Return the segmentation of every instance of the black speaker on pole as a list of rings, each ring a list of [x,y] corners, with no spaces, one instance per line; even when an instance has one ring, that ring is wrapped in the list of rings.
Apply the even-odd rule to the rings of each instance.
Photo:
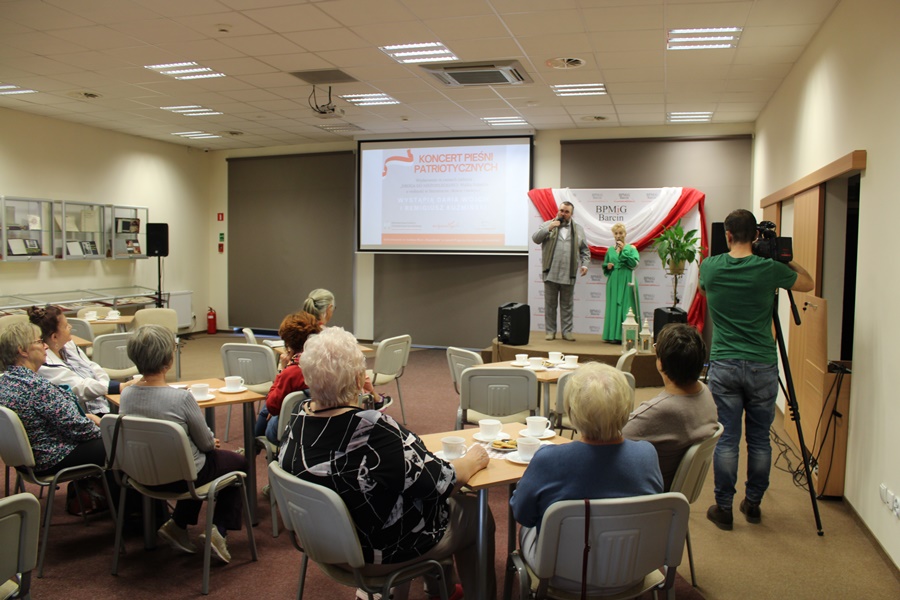
[[[499,307],[498,314],[498,342],[510,345],[523,345],[528,343],[530,332],[530,308],[528,304],[514,303],[509,303]]]
[[[713,256],[728,252],[727,242],[726,240],[724,222],[713,222],[711,225],[711,238],[710,255]]]
[[[682,309],[675,307],[655,308],[653,324],[654,334],[654,340],[656,340],[659,333],[668,323],[687,323],[687,313]]]
[[[169,254],[169,235],[167,223],[147,223],[147,256],[167,257]]]

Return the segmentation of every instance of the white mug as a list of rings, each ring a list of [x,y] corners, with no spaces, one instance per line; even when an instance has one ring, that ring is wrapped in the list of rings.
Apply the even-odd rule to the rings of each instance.
[[[578,362],[578,356],[576,355],[566,355],[565,358],[565,364],[568,365],[573,366],[577,364]]]
[[[515,357],[515,361],[520,364],[523,364],[528,362],[528,354],[516,354]]]
[[[454,460],[465,455],[467,450],[465,444],[465,438],[456,436],[447,436],[441,439],[443,453],[445,460]]]
[[[530,461],[542,443],[535,437],[522,437],[517,440],[517,448],[519,457],[525,461]]]
[[[550,427],[550,420],[541,416],[530,416],[526,418],[527,430],[529,436],[539,437],[545,435],[548,431]]]
[[[502,425],[501,421],[494,419],[482,419],[478,422],[480,430],[480,433],[483,438],[492,440],[496,438],[500,432]]]
[[[548,353],[549,357],[549,361],[554,363],[558,363],[562,362],[563,358],[563,356],[562,352],[550,352]]]
[[[135,381],[140,381],[143,377],[144,376],[140,374],[136,374],[131,378]]]
[[[117,310],[110,310],[107,314],[106,318],[109,319],[118,319],[121,317],[121,313]]]
[[[205,383],[200,383],[196,384],[192,384],[190,387],[190,392],[195,399],[199,401],[208,399],[209,393],[209,385]]]
[[[99,314],[95,311],[88,311],[84,313],[84,318],[87,320],[96,320],[98,315]]]
[[[543,357],[531,357],[527,360],[529,360],[530,366],[534,368],[541,367],[543,363]]]
[[[225,385],[225,389],[231,391],[236,391],[244,386],[244,381],[242,377],[238,376],[228,376],[224,377]]]

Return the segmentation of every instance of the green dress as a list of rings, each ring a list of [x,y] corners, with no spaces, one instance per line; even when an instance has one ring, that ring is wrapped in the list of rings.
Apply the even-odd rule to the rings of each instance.
[[[639,262],[639,251],[632,245],[626,243],[620,255],[614,246],[609,248],[603,261],[603,273],[607,276],[606,297],[606,306],[603,335],[604,341],[621,342],[622,332],[622,324],[630,307],[633,311],[636,321],[640,324],[641,317],[637,279],[634,280],[634,288],[630,284],[633,279],[633,272]],[[611,262],[614,266],[611,271],[606,268]]]

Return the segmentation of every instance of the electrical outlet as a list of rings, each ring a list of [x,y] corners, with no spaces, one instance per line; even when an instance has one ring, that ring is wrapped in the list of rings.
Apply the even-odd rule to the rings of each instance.
[[[888,503],[887,496],[887,487],[885,483],[883,483],[879,485],[879,490],[881,501],[886,504]]]
[[[900,497],[895,496],[891,508],[896,517],[900,517]]]

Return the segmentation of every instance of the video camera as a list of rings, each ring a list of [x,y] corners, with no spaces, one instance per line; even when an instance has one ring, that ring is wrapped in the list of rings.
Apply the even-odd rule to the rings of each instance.
[[[759,236],[752,246],[752,253],[763,258],[767,258],[787,263],[793,260],[792,245],[792,238],[788,237],[781,237],[777,236],[775,223],[768,221],[762,221],[757,226]]]

